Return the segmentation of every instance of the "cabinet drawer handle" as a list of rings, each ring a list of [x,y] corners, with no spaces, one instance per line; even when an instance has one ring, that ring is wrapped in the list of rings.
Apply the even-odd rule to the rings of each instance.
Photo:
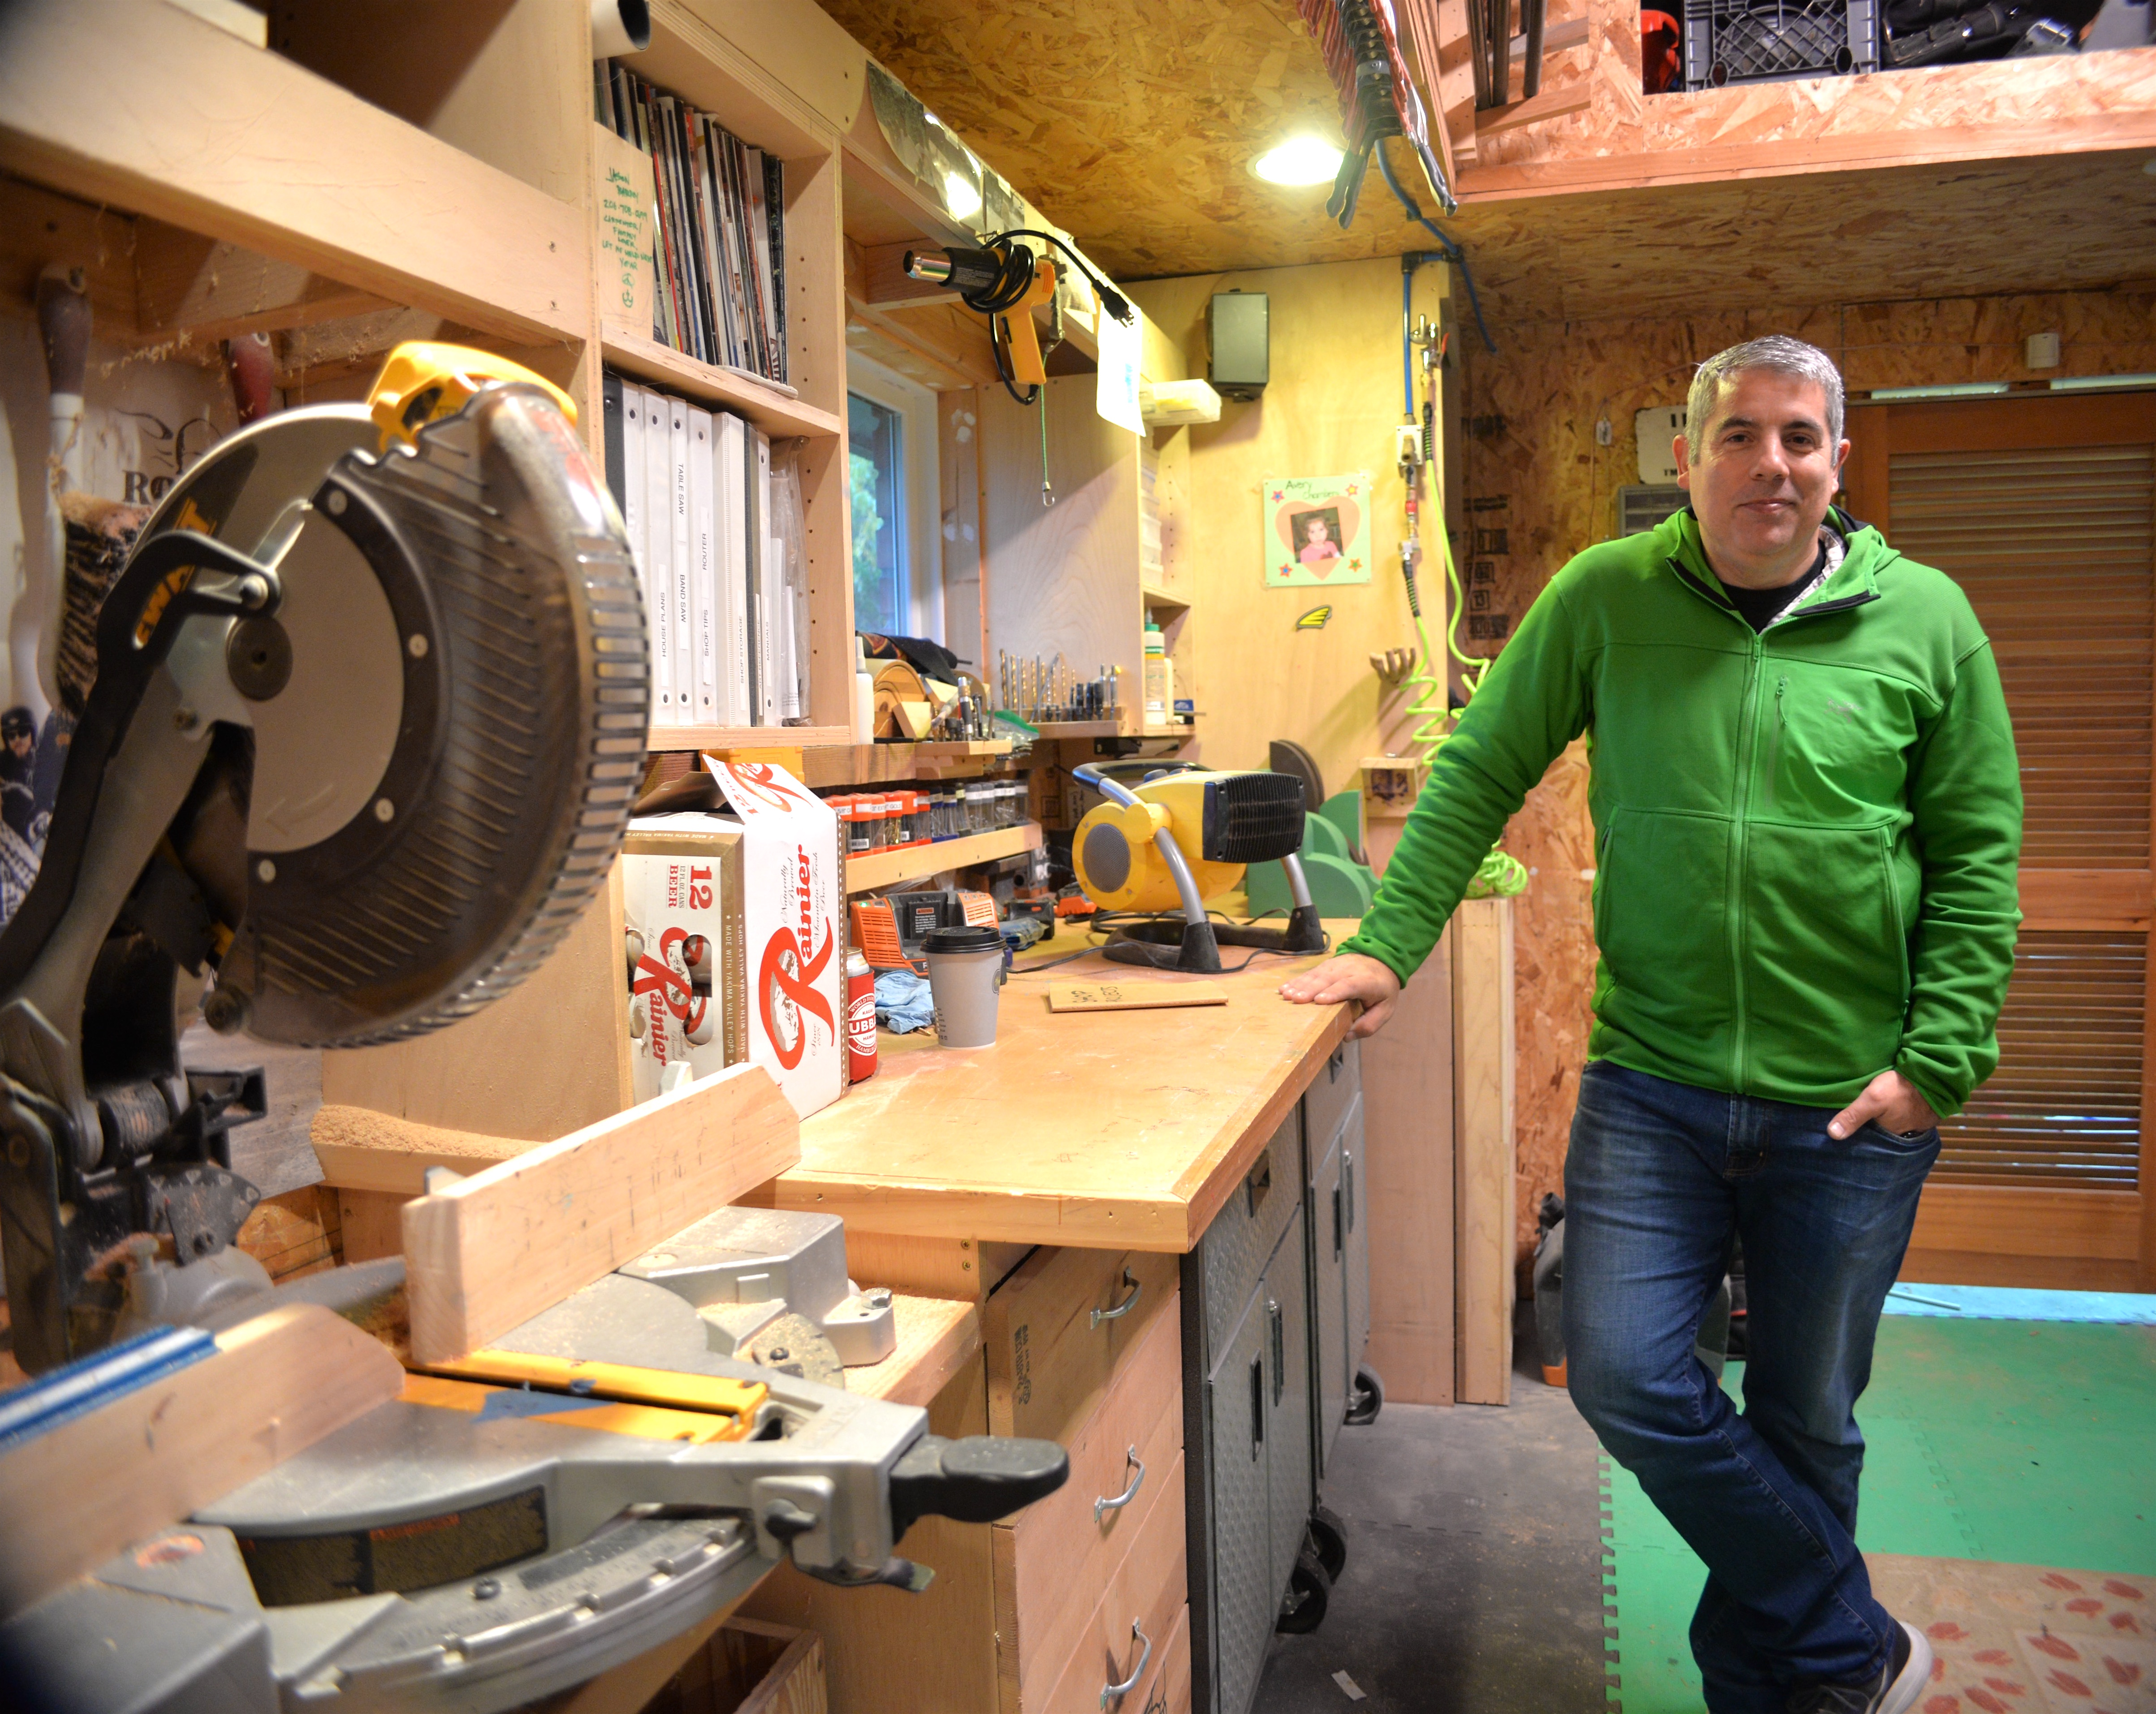
[[[1142,1677],[1149,1662],[1152,1643],[1142,1631],[1142,1619],[1134,1619],[1132,1629],[1133,1637],[1142,1644],[1142,1651],[1137,1664],[1128,1678],[1121,1683],[1105,1684],[1101,1693],[1100,1707],[1106,1710],[1111,1701],[1119,1699],[1136,1686]]]
[[[1115,1498],[1100,1497],[1093,1503],[1096,1526],[1105,1513],[1125,1507],[1135,1498],[1144,1480],[1145,1466],[1137,1455],[1135,1445],[1127,1450],[1127,1468],[1135,1470],[1123,1492]]]
[[[1352,1234],[1354,1229],[1355,1206],[1354,1190],[1354,1161],[1352,1150],[1343,1147],[1342,1152],[1342,1186],[1345,1193],[1346,1224],[1348,1231]]]
[[[1286,1372],[1284,1329],[1284,1317],[1281,1306],[1277,1301],[1268,1299],[1265,1305],[1270,1324],[1270,1336],[1274,1368],[1273,1404],[1276,1408],[1283,1398]]]
[[[1127,1315],[1134,1306],[1142,1293],[1142,1285],[1127,1266],[1122,1272],[1122,1283],[1129,1288],[1129,1294],[1121,1303],[1107,1310],[1095,1309],[1091,1312],[1091,1327],[1096,1329],[1103,1322],[1116,1320]]]

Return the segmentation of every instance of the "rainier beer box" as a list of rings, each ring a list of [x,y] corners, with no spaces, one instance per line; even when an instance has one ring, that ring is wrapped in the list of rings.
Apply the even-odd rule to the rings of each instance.
[[[624,917],[633,955],[629,1024],[636,1097],[639,1101],[742,1060],[763,1065],[802,1117],[834,1101],[844,1089],[843,895],[835,813],[783,769],[767,763],[707,763],[733,813],[683,813],[639,819],[631,824],[623,856]]]

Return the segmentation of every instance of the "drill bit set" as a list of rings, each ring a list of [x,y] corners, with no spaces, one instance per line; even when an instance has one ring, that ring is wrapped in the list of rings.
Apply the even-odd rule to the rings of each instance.
[[[1092,680],[1080,679],[1076,670],[1065,665],[1060,654],[1049,661],[999,650],[998,665],[999,706],[1032,724],[1111,721],[1118,718],[1120,666],[1101,665]]]

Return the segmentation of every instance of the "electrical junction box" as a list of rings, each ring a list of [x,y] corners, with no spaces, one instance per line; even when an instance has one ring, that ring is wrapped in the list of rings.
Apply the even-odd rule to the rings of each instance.
[[[1683,432],[1686,416],[1685,406],[1646,408],[1639,411],[1635,416],[1639,480],[1643,485],[1664,486],[1676,484],[1678,473],[1672,447],[1673,439]]]
[[[1245,403],[1256,401],[1269,380],[1269,297],[1267,294],[1233,291],[1213,295],[1209,307],[1209,380],[1220,397]]]

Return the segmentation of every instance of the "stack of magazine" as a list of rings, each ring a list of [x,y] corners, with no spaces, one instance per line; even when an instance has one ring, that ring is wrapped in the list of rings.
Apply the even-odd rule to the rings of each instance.
[[[781,385],[787,383],[783,163],[743,143],[686,102],[656,89],[614,61],[595,62],[595,100],[598,120],[651,157],[655,184],[654,338],[705,363],[741,370]]]
[[[773,467],[769,436],[740,418],[649,389],[608,370],[603,378],[608,483],[623,513],[644,588],[651,638],[654,726],[743,726],[805,723],[808,717],[808,610],[804,516],[797,470]]]

